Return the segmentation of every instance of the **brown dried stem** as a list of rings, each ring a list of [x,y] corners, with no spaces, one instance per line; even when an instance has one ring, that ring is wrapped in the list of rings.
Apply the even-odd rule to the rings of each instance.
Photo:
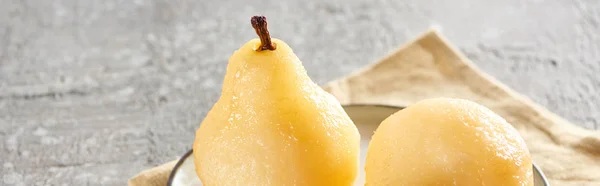
[[[267,50],[275,50],[276,48],[276,44],[271,41],[271,38],[268,30],[266,18],[265,16],[254,16],[251,18],[251,22],[252,26],[255,30],[257,35],[259,36],[261,43],[260,48],[259,46],[256,50],[258,51]]]

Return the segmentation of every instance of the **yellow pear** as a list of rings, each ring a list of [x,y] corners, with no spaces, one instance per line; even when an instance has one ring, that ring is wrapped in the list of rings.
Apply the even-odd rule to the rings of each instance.
[[[358,171],[360,144],[360,136],[356,127],[335,98],[323,90],[309,78],[301,62],[286,43],[280,40],[270,38],[266,20],[263,16],[254,16],[251,20],[253,26],[260,38],[251,40],[244,45],[230,57],[220,97],[209,112],[197,130],[193,148],[193,155],[197,175],[205,186],[235,186],[239,185],[276,186],[352,186]]]
[[[490,110],[476,103],[460,99],[436,98],[421,101],[388,117],[381,124],[376,130],[369,145],[365,164],[366,186],[431,186],[435,185],[486,186],[533,186],[532,161],[525,143],[515,128]]]

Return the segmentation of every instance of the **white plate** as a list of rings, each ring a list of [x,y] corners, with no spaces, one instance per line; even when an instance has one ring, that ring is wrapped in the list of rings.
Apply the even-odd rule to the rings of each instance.
[[[355,124],[361,134],[361,165],[360,170],[364,170],[364,165],[367,147],[373,133],[379,124],[387,117],[401,109],[400,107],[382,106],[374,105],[347,105],[349,106],[344,106],[344,108]],[[193,157],[190,150],[181,158],[174,168],[169,178],[168,186],[203,186],[196,175],[193,161]],[[534,165],[533,167],[534,173],[534,186],[549,186],[547,180],[541,170]],[[364,175],[363,171],[361,171],[354,185],[360,186],[364,186]]]

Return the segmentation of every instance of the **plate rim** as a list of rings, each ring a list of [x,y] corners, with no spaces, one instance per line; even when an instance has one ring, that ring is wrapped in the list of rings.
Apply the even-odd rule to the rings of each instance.
[[[173,168],[172,168],[168,178],[167,185],[168,186],[172,186],[172,183],[177,172],[181,166],[190,155],[191,155],[193,151],[194,150],[190,149],[182,156],[181,156]]]
[[[183,156],[181,156],[173,168],[172,168],[168,178],[167,185],[168,186],[172,186],[172,183],[178,170],[188,157],[192,155],[193,151],[193,149],[189,149]],[[362,106],[379,107],[383,107],[396,109],[401,110],[407,108],[403,106],[384,105],[382,104],[349,104],[347,105],[342,105],[342,107],[354,107],[358,106],[358,107]],[[544,185],[546,186],[550,186],[550,185],[547,178],[543,172],[536,164],[532,162],[533,169],[537,172],[542,179]]]

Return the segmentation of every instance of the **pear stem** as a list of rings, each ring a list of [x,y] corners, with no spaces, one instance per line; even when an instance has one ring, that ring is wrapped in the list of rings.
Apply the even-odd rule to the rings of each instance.
[[[256,51],[269,50],[275,50],[276,48],[276,44],[272,42],[271,43],[271,38],[268,30],[266,18],[265,16],[253,16],[251,19],[251,23],[253,28],[255,29],[256,33],[259,37],[261,42],[261,44],[256,50]]]

